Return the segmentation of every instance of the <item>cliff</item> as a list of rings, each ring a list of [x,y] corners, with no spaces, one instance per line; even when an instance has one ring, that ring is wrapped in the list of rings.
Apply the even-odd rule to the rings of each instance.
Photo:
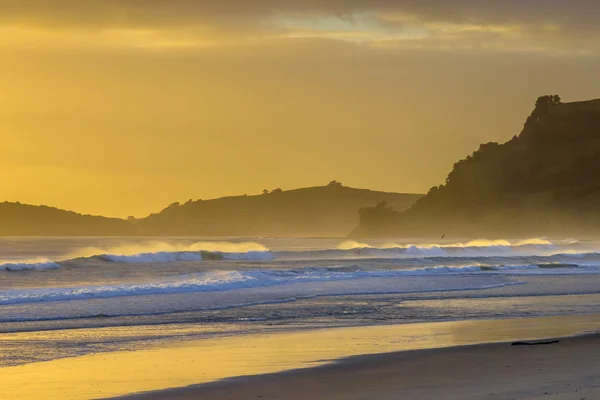
[[[600,229],[600,100],[562,104],[557,96],[543,96],[538,101],[534,110],[528,118],[521,133],[504,144],[492,143],[483,144],[473,154],[455,163],[444,184],[433,188],[409,209],[401,213],[383,208],[369,208],[361,210],[360,223],[350,236],[357,237],[435,235],[446,233],[471,236],[540,235],[595,235]]]

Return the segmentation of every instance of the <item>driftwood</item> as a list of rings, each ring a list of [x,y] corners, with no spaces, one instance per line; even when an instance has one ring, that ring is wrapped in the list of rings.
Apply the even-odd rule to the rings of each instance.
[[[545,345],[557,343],[560,341],[558,340],[553,340],[549,341],[539,341],[523,342],[525,341],[513,342],[512,344],[513,346],[526,345]]]

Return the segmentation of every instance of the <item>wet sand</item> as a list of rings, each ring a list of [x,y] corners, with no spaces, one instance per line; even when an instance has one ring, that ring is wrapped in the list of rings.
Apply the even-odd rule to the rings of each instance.
[[[587,400],[600,399],[600,336],[564,339],[554,344],[530,346],[512,346],[508,344],[482,345],[353,357],[328,366],[269,375],[232,379],[213,384],[127,397],[130,400],[188,400],[194,399],[211,400],[233,399],[294,400],[308,399],[313,400],[329,399],[358,400],[396,399],[427,400],[437,399],[454,400],[506,399]]]
[[[168,343],[142,350],[110,352],[0,368],[0,399],[71,400],[109,398],[147,392],[141,399],[335,399],[532,399],[554,393],[589,393],[597,388],[600,371],[600,339],[591,336],[562,340],[557,344],[538,346],[512,346],[505,344],[471,345],[570,336],[600,332],[600,315],[585,315],[505,320],[484,320],[322,329],[254,334]],[[578,397],[553,397],[559,399],[600,398],[595,394]],[[82,334],[77,330],[67,331],[61,334]],[[141,328],[131,327],[132,333]]]

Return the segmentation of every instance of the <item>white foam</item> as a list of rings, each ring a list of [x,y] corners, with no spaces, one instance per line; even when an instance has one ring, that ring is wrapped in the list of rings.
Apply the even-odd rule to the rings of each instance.
[[[205,251],[197,252],[186,251],[182,252],[167,252],[145,253],[129,255],[109,254],[102,254],[97,257],[107,261],[119,263],[163,263],[181,261],[202,261],[208,259],[214,260],[217,259],[247,261],[269,261],[273,259],[272,253],[260,251],[253,251],[242,253],[203,252]]]
[[[195,242],[191,243],[151,241],[103,248],[84,248],[72,253],[70,257],[86,258],[97,257],[109,262],[120,263],[165,263],[186,261],[193,262],[221,260],[246,261],[301,260],[404,259],[408,260],[426,258],[430,258],[427,263],[459,264],[480,261],[479,258],[490,257],[514,258],[515,262],[519,263],[518,257],[545,257],[550,262],[563,262],[569,258],[593,258],[599,255],[593,248],[572,240],[551,242],[544,238],[533,238],[517,241],[480,239],[463,243],[439,244],[404,244],[390,243],[375,245],[353,241],[346,241],[334,248],[318,250],[301,250],[272,252],[262,244],[253,242],[234,243],[230,242]],[[0,270],[54,269],[59,267],[60,262],[49,260],[25,260],[0,263]],[[448,261],[437,260],[445,257]]]
[[[213,242],[176,243],[157,241],[149,241],[144,243],[132,244],[127,244],[105,248],[91,247],[81,249],[71,254],[71,257],[87,258],[97,256],[107,261],[122,263],[174,262],[179,261],[202,261],[206,259],[253,260],[271,260],[273,257],[268,248],[259,243],[251,242],[236,243],[219,241]]]
[[[0,261],[0,270],[11,271],[36,270],[44,270],[55,269],[60,267],[57,263],[44,259],[37,259],[33,260],[29,260],[7,261]]]
[[[40,270],[60,268],[60,261],[98,257],[106,261],[118,263],[162,263],[182,261],[197,261],[221,259],[247,261],[268,261],[274,258],[273,254],[264,246],[258,243],[250,242],[233,243],[229,242],[195,242],[190,244],[176,243],[169,243],[157,241],[150,241],[142,243],[127,244],[103,248],[97,247],[86,247],[72,252],[58,261],[46,259],[0,261],[0,270]]]
[[[104,260],[119,263],[137,263],[160,262],[190,261],[202,261],[202,256],[199,254],[187,252],[158,252],[156,253],[145,253],[130,255],[106,254],[99,255],[100,258]]]
[[[243,253],[217,253],[222,255],[224,259],[229,260],[252,261],[271,261],[275,259],[275,255],[269,251],[250,251]]]
[[[11,290],[0,292],[0,304],[10,304],[49,301],[74,300],[93,298],[99,298],[212,291],[219,291],[258,287],[264,287],[305,282],[313,282],[336,281],[369,278],[378,278],[412,276],[434,276],[472,274],[485,274],[494,273],[501,270],[523,270],[537,268],[537,266],[515,266],[497,267],[490,273],[489,268],[476,265],[466,266],[446,266],[393,270],[376,270],[362,269],[357,266],[329,267],[306,267],[294,269],[282,270],[213,271],[191,274],[168,280],[136,284],[128,284],[93,286],[30,289],[22,290]]]
[[[147,283],[75,287],[47,288],[24,290],[12,290],[0,292],[0,304],[10,304],[49,301],[74,300],[92,298],[103,298],[142,295],[180,293],[230,289],[251,286],[246,283],[255,279],[235,271],[212,271],[204,273],[186,276],[178,279]]]
[[[372,245],[351,240],[345,241],[338,245],[338,249],[347,250],[357,248],[375,248],[380,249],[403,248],[417,246],[423,248],[466,248],[477,247],[481,248],[488,247],[515,247],[527,245],[552,245],[552,242],[544,238],[531,238],[529,239],[511,241],[503,239],[492,240],[484,239],[477,239],[466,242],[444,243],[410,244],[401,244],[390,242],[380,245]],[[564,243],[567,244],[574,244],[579,242],[577,241],[569,240]]]
[[[530,238],[530,239],[511,241],[503,239],[493,240],[481,239],[469,241],[444,244],[438,243],[412,244],[401,244],[393,242],[375,245],[350,240],[340,243],[337,247],[337,253],[333,250],[314,251],[304,256],[323,257],[370,257],[374,258],[381,257],[455,257],[506,256],[536,256],[551,255],[559,253],[578,253],[582,251],[578,241],[571,240],[552,242],[544,238]],[[298,258],[304,255],[297,253]],[[289,252],[287,256],[293,256]]]
[[[147,254],[168,253],[183,253],[190,252],[195,253],[203,251],[209,252],[228,253],[269,252],[268,248],[259,243],[253,242],[244,242],[236,243],[224,241],[208,241],[188,243],[184,242],[169,242],[152,240],[140,243],[126,243],[119,245],[104,247],[85,247],[77,250],[71,253],[67,258],[87,258],[100,255],[131,256]]]

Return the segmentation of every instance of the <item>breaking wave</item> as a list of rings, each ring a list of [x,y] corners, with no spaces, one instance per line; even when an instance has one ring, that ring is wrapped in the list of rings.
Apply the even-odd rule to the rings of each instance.
[[[382,270],[365,269],[359,266],[307,267],[283,270],[210,271],[185,275],[166,280],[134,284],[49,288],[39,288],[23,290],[10,290],[0,292],[0,305],[24,303],[132,296],[220,291],[249,288],[265,287],[306,282],[315,282],[338,281],[368,278],[388,278],[408,276],[440,276],[503,273],[513,274],[516,276],[526,274],[531,270],[554,275],[559,267],[550,265],[522,265],[488,266],[469,265],[465,266],[440,266],[408,269]],[[587,266],[582,273],[595,273],[590,271],[594,267],[600,274],[600,266]],[[561,268],[573,270],[578,267],[568,265]],[[519,283],[515,281],[510,284]]]
[[[343,267],[307,267],[288,270],[213,271],[191,274],[172,279],[148,283],[74,287],[52,288],[40,288],[25,290],[11,290],[0,292],[0,305],[37,302],[71,300],[131,296],[216,291],[281,285],[293,283],[346,280],[365,278],[452,274],[482,272],[481,268],[477,266],[455,267],[439,267],[405,270],[364,270],[357,266]]]
[[[506,240],[490,240],[480,239],[462,243],[440,244],[409,244],[387,243],[379,245],[372,245],[351,240],[345,241],[336,247],[338,249],[331,249],[297,252],[292,251],[277,253],[278,258],[390,258],[415,257],[465,257],[498,256],[549,255],[561,253],[576,253],[580,251],[577,241],[554,242],[541,238],[534,238],[510,242]]]
[[[159,263],[182,261],[228,260],[259,261],[269,261],[274,258],[271,252],[254,251],[243,253],[234,253],[212,252],[205,251],[195,252],[184,251],[186,252],[168,252],[146,253],[127,255],[103,254],[96,256],[106,261],[121,263],[140,263],[161,262]]]
[[[231,243],[233,242],[209,242],[211,241],[188,243],[172,243],[160,241],[149,241],[142,243],[128,244],[106,247],[86,247],[69,254],[68,259],[81,258],[89,258],[95,256],[120,257],[124,257],[143,258],[144,255],[161,254],[163,258],[168,258],[165,254],[179,254],[185,258],[185,254],[195,254],[206,253],[225,254],[264,253],[268,253],[270,250],[261,244],[253,242]],[[173,261],[177,261],[176,257]]]
[[[264,246],[258,243],[250,242],[235,243],[227,242],[197,242],[190,244],[176,244],[157,241],[150,241],[145,243],[124,245],[108,247],[85,247],[71,253],[59,260],[39,259],[32,259],[0,261],[0,271],[48,270],[60,268],[62,262],[83,259],[97,258],[104,261],[118,263],[161,263],[183,261],[228,260],[251,261],[268,261],[274,258],[273,254]]]
[[[92,247],[82,249],[72,254],[69,258],[83,258],[98,257],[105,261],[120,263],[139,263],[189,261],[224,260],[266,261],[274,259],[268,248],[259,243],[251,242],[234,243],[230,242],[195,242],[190,244],[170,243],[158,241],[151,241],[140,244],[132,244],[103,248]]]
[[[85,247],[71,253],[59,260],[44,259],[0,261],[0,271],[44,270],[60,268],[65,261],[77,261],[93,259],[113,263],[160,263],[217,261],[222,260],[267,262],[276,260],[283,261],[386,259],[401,261],[426,260],[428,264],[434,263],[445,264],[444,260],[451,263],[467,263],[480,258],[494,258],[541,257],[550,259],[549,261],[562,262],[569,258],[600,258],[600,249],[589,248],[572,239],[555,243],[541,237],[517,241],[499,240],[477,240],[461,243],[439,244],[410,244],[388,243],[375,245],[348,240],[343,242],[334,248],[279,251],[272,251],[260,243],[250,242],[235,243],[231,242],[213,242],[173,243],[158,241],[153,241],[108,247]]]
[[[32,260],[5,261],[0,261],[0,271],[13,271],[36,270],[44,270],[55,269],[60,268],[60,265],[56,263],[46,259],[36,259]]]
[[[529,239],[521,240],[511,242],[503,239],[495,240],[479,239],[466,242],[461,242],[446,244],[407,244],[387,243],[375,246],[350,240],[342,243],[337,248],[341,250],[364,249],[379,249],[383,250],[396,249],[411,249],[415,248],[423,250],[438,249],[444,250],[477,249],[483,250],[512,249],[516,249],[527,246],[543,248],[551,248],[561,244],[553,243],[547,239],[539,238],[533,238]],[[572,242],[567,242],[568,245],[575,244]]]

